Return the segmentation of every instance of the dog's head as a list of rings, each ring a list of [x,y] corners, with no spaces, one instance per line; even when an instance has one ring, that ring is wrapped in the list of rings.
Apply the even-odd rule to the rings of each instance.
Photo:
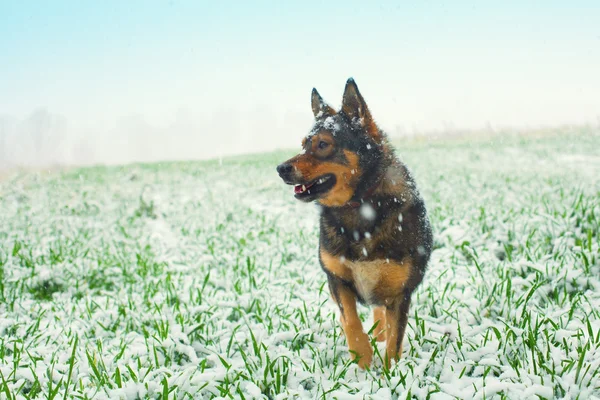
[[[294,194],[297,199],[308,202],[316,200],[322,205],[328,207],[342,207],[352,200],[358,188],[364,185],[366,178],[373,175],[383,157],[385,137],[376,125],[364,100],[354,80],[350,78],[346,83],[341,110],[337,112],[324,102],[315,88],[312,92],[311,103],[316,122],[310,132],[303,140],[301,153],[279,165],[277,171],[286,184],[294,185]]]

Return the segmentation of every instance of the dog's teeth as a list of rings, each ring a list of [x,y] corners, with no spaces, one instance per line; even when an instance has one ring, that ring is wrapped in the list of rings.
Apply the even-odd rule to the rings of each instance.
[[[306,191],[306,186],[304,185],[302,185],[302,190],[303,192]]]

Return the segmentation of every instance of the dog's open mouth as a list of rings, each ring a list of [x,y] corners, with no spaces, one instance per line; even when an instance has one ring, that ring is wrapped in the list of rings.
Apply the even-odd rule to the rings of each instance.
[[[336,184],[336,179],[334,174],[326,174],[308,183],[304,184],[298,184],[294,185],[294,194],[297,199],[308,200],[315,198],[320,194],[324,193],[331,189]]]

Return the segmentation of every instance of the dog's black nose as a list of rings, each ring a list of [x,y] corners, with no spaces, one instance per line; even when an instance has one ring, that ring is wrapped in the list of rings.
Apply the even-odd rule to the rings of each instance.
[[[281,177],[282,176],[290,173],[292,169],[292,165],[287,163],[284,163],[277,166],[277,171]]]

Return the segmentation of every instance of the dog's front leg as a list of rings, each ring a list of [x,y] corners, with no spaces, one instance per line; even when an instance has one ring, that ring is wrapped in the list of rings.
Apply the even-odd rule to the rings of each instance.
[[[356,297],[353,291],[349,288],[340,280],[332,276],[328,276],[329,285],[332,296],[339,308],[341,312],[340,321],[345,334],[350,352],[353,359],[357,359],[358,365],[363,369],[371,364],[373,352],[368,336],[363,330],[362,323],[358,315],[356,305]]]

